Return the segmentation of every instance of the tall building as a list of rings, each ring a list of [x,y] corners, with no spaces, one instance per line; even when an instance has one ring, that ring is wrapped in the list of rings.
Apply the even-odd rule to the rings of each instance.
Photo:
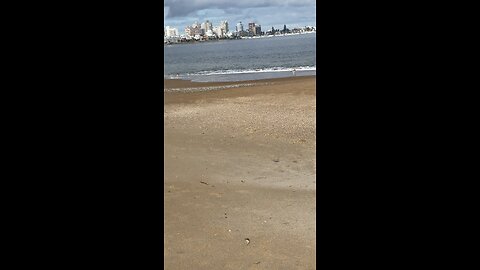
[[[215,27],[213,32],[220,38],[223,38],[227,36],[227,31],[226,33],[225,28],[220,25],[221,26]]]
[[[224,30],[223,31],[224,33],[228,33],[229,32],[228,21],[222,21],[220,24],[220,28]]]
[[[204,29],[205,32],[211,31],[213,30],[212,23],[208,21],[210,20],[206,20],[206,22],[202,23],[201,28]]]
[[[241,22],[237,23],[236,28],[236,32],[242,32],[244,31],[242,22],[240,21]]]
[[[248,32],[252,34],[254,34],[255,28],[255,24],[254,22],[250,22],[249,24],[248,22]]]
[[[188,26],[185,28],[185,32],[188,36],[193,37],[199,35],[197,36],[201,36],[204,35],[206,31],[200,27],[202,26],[197,22],[191,25],[193,26]]]
[[[177,28],[169,27],[171,26],[166,26],[165,29],[165,37],[176,37],[178,36],[178,32]]]
[[[254,35],[258,36],[261,35],[261,25],[256,25],[254,29]]]
[[[192,36],[196,35],[194,33],[194,28],[191,26],[186,26],[188,27],[184,27],[186,28],[184,29],[187,36]]]

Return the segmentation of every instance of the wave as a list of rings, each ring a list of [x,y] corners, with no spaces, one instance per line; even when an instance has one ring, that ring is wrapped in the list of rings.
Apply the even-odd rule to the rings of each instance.
[[[274,67],[258,69],[237,69],[223,70],[207,71],[193,72],[195,73],[180,74],[183,75],[191,76],[194,75],[219,75],[242,74],[255,73],[278,72],[290,72],[294,69],[297,71],[316,71],[316,66],[301,66],[299,67]],[[171,75],[165,75],[168,76],[172,76],[173,74]]]

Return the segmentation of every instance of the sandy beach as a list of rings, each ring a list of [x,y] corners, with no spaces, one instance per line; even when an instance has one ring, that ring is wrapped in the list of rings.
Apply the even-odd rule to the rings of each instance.
[[[316,162],[315,158],[316,136],[316,76],[264,80],[221,83],[198,83],[176,80],[164,80],[164,264],[166,269],[316,269]]]

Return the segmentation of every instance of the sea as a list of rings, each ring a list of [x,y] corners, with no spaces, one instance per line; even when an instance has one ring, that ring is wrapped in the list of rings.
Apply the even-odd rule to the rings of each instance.
[[[232,40],[225,40],[180,44],[164,45],[164,78],[171,79],[185,79],[200,82],[222,82],[252,80],[296,76],[316,75],[316,33],[303,34]]]

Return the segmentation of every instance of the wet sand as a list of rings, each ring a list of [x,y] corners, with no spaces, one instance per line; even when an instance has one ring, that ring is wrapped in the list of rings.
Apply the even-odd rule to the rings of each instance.
[[[316,231],[316,173],[315,154],[316,136],[315,99],[316,93],[315,76],[241,82],[215,83],[194,83],[185,81],[165,80],[163,87],[176,90],[165,92],[164,117],[164,226],[164,269],[315,269]],[[184,93],[180,88],[198,88],[205,89],[210,87],[211,91]]]

